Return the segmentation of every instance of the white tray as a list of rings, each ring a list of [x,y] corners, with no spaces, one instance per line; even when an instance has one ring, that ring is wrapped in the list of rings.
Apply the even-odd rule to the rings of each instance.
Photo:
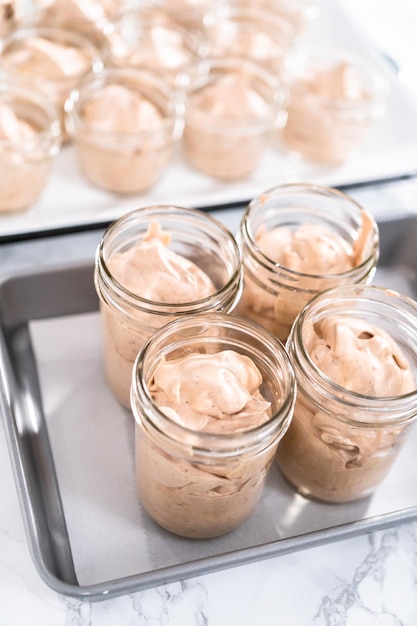
[[[294,162],[276,148],[269,150],[256,172],[247,180],[230,183],[218,182],[191,169],[183,160],[180,147],[160,181],[148,192],[126,198],[117,196],[94,187],[85,180],[80,172],[73,147],[66,146],[56,160],[50,180],[40,200],[28,210],[21,214],[0,215],[0,240],[47,231],[54,231],[94,224],[105,224],[129,210],[153,203],[169,203],[199,207],[207,207],[250,199],[255,195],[282,182],[299,180],[339,186],[354,183],[400,177],[405,174],[414,174],[417,170],[417,105],[397,81],[391,65],[379,56],[343,11],[336,0],[320,0],[320,16],[310,24],[306,37],[309,43],[334,44],[348,47],[378,64],[389,79],[391,90],[385,117],[370,133],[360,151],[342,166],[335,168],[320,168],[306,163]]]

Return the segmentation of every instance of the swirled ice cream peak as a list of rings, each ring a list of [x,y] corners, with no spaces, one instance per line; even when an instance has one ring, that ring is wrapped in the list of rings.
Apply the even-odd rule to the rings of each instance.
[[[216,118],[222,118],[234,120],[243,120],[253,118],[264,118],[268,110],[268,105],[265,100],[251,85],[248,75],[243,72],[235,72],[221,77],[217,80],[194,94],[193,99],[193,105],[199,108],[200,111]]]
[[[149,131],[160,128],[163,117],[162,112],[149,100],[137,92],[118,84],[111,84],[104,87],[90,100],[84,104],[82,111],[83,118],[94,129],[106,132],[128,133],[132,132]]]
[[[303,337],[306,348],[311,358],[322,372],[333,381],[344,388],[357,393],[374,397],[400,396],[416,389],[416,384],[410,366],[401,349],[389,334],[382,329],[362,319],[336,315],[316,324],[306,324]]]
[[[126,251],[115,254],[108,261],[108,266],[115,279],[126,289],[146,300],[163,303],[174,304],[190,302],[194,302],[215,293],[216,289],[208,275],[190,260],[168,248],[170,235],[161,229],[158,222],[152,222],[145,236],[134,245]]]
[[[262,377],[257,367],[251,359],[232,350],[225,350],[215,353],[193,353],[178,359],[167,361],[162,359],[155,373],[150,389],[156,405],[172,420],[192,430],[214,433],[230,433],[248,430],[264,423],[270,419],[269,411],[270,403],[263,398],[260,392]]]
[[[317,275],[322,274],[334,274],[349,270],[353,267],[352,251],[343,238],[339,235],[320,225],[310,224],[301,224],[295,231],[285,226],[276,228],[261,235],[257,241],[259,247],[266,256],[275,262],[294,271]]]
[[[23,120],[19,119],[14,112],[13,108],[3,103],[0,103],[0,140],[3,140],[13,142],[17,142],[33,136],[36,134],[35,129],[29,124]]]
[[[111,50],[113,56],[120,61],[126,59],[128,65],[137,65],[160,68],[164,68],[168,70],[176,70],[184,66],[189,63],[193,55],[187,48],[183,35],[176,27],[163,24],[151,24],[148,27],[146,34],[139,33],[133,41],[123,36],[123,28],[120,32],[116,31],[109,36],[109,42]]]
[[[22,73],[31,74],[41,74],[51,79],[58,79],[66,77],[71,77],[83,74],[87,69],[90,63],[90,60],[85,53],[74,46],[67,45],[55,42],[40,36],[35,36],[22,41],[15,50],[6,51],[6,56],[7,64],[19,69]]]
[[[273,261],[293,271],[315,275],[328,275],[346,272],[360,264],[370,253],[370,243],[373,230],[371,217],[363,210],[361,228],[357,237],[351,246],[340,234],[323,225],[304,223],[293,229],[284,226],[275,228],[265,233],[260,232],[257,238],[257,244],[264,254]]]
[[[350,64],[346,62],[340,62],[327,67],[315,68],[307,78],[299,84],[300,87],[313,95],[324,99],[338,101],[352,101],[365,100],[370,97],[364,86],[363,81],[357,70]]]
[[[119,9],[119,3],[112,0],[100,0],[100,2],[93,0],[70,0],[56,1],[49,2],[46,0],[46,8],[52,15],[57,17],[61,23],[74,23],[86,21],[93,26],[115,12]]]

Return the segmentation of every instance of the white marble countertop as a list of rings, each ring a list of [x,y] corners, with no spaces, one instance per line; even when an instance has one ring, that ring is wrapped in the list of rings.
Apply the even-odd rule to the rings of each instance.
[[[111,600],[93,603],[59,595],[44,584],[36,570],[29,552],[3,429],[0,425],[0,626],[29,625],[34,626],[114,626],[118,625],[225,626],[232,624],[266,626],[414,626],[417,622],[417,521],[308,549],[139,592]],[[368,34],[378,48],[390,56],[401,68],[401,80],[413,96],[417,98],[417,68],[414,75],[409,55],[415,51],[415,28],[417,24],[417,8],[415,0],[343,0],[361,18]],[[378,208],[378,212],[401,211],[417,212],[417,184],[415,180],[384,188],[359,193],[360,199]],[[49,240],[41,242],[0,246],[0,262],[3,273],[18,267],[30,266],[35,262],[47,264],[56,245]],[[67,258],[91,255],[97,243],[95,233],[79,237],[79,249],[75,251],[63,241],[58,254]]]

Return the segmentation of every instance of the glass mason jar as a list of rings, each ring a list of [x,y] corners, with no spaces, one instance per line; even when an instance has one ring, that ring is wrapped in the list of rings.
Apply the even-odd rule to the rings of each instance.
[[[379,256],[379,232],[374,218],[349,196],[335,189],[314,184],[293,183],[280,185],[254,198],[248,206],[242,218],[238,238],[241,247],[244,270],[244,286],[238,309],[238,313],[263,325],[285,342],[288,336],[292,323],[305,304],[316,294],[331,287],[345,283],[368,283],[372,280]]]
[[[0,52],[0,67],[9,79],[26,82],[30,88],[42,91],[54,103],[58,111],[63,139],[67,140],[64,105],[67,98],[77,82],[91,71],[95,71],[101,67],[101,62],[98,50],[90,41],[79,34],[71,31],[57,28],[39,27],[33,26],[18,29],[3,39]]]
[[[107,228],[97,249],[95,272],[95,286],[99,296],[103,325],[104,368],[109,385],[117,399],[126,407],[130,407],[129,396],[133,363],[140,348],[156,330],[171,320],[191,313],[217,311],[227,312],[232,311],[241,291],[241,257],[236,241],[227,228],[207,213],[193,209],[164,205],[144,207],[125,215]],[[109,266],[116,256],[123,259],[145,238],[151,223],[158,223],[163,232],[171,238],[167,246],[170,252],[179,255],[191,263],[210,279],[213,290],[190,302],[184,290],[180,296],[176,293],[167,295],[162,302],[162,295],[150,300],[142,293],[133,291],[117,279]],[[156,286],[164,282],[164,268],[158,267],[154,269],[156,276],[152,276],[152,270],[148,266],[149,284]],[[142,272],[141,267],[127,259],[125,263],[125,271],[131,270],[133,276]],[[193,275],[186,279],[193,283]]]
[[[64,29],[79,33],[90,40],[100,49],[104,40],[104,33],[108,27],[113,17],[117,15],[123,8],[124,4],[124,0],[89,0],[85,2],[78,0],[31,0],[34,11],[34,20],[37,26],[44,26]]]
[[[139,498],[146,511],[159,525],[178,535],[196,538],[205,538],[223,535],[240,525],[253,511],[261,495],[266,477],[280,441],[287,429],[292,416],[295,396],[295,386],[293,369],[283,345],[265,329],[231,314],[210,313],[188,316],[170,323],[155,334],[138,355],[133,369],[131,402],[135,421],[136,476]],[[233,419],[239,421],[240,413],[228,414],[222,392],[230,393],[230,371],[216,375],[207,363],[217,354],[230,354],[230,350],[253,362],[260,375],[257,384],[262,397],[268,406],[266,415],[260,419],[258,404],[251,419],[259,425],[246,424],[244,429],[233,431]],[[160,408],[155,400],[155,380],[159,381],[157,369],[161,363],[168,364],[174,360],[173,377],[180,398],[185,385],[188,392],[185,410],[193,406],[193,393],[198,394],[198,406],[207,389],[223,409],[221,420],[211,417],[209,421],[228,423],[229,427],[224,430],[204,428],[191,421],[181,421],[181,407],[177,407],[179,419],[174,419],[167,409]],[[192,377],[186,371],[181,381],[181,366],[177,362],[195,358],[200,361],[199,369],[194,369]],[[246,398],[240,406],[242,413],[247,409]],[[210,399],[211,416],[217,415]]]
[[[278,135],[286,149],[310,161],[327,166],[339,165],[346,161],[358,147],[362,145],[368,131],[385,114],[388,89],[388,82],[376,65],[349,50],[337,47],[301,47],[293,54],[287,55],[283,65],[283,74],[289,87],[288,115],[286,124]]]
[[[283,59],[286,52],[292,45],[297,34],[292,24],[269,4],[259,5],[251,0],[224,0],[218,3],[214,3],[211,9],[205,16],[203,22],[203,37],[205,54],[210,57],[239,57],[256,63],[276,74],[281,73]]]
[[[265,9],[279,16],[291,25],[291,29],[298,35],[304,35],[310,23],[320,15],[320,4],[319,0],[243,0],[243,4],[249,5],[255,8]],[[239,0],[234,0],[234,2],[239,3]]]
[[[196,63],[182,78],[184,89],[184,126],[182,142],[184,153],[191,166],[209,176],[223,180],[234,180],[248,176],[258,167],[267,147],[271,141],[273,131],[285,122],[286,90],[277,76],[254,63],[240,58],[211,58],[207,57]]]
[[[178,23],[185,28],[199,36],[201,32],[202,21],[206,12],[215,0],[175,0],[175,3],[171,0],[142,0],[141,4],[145,9],[158,12],[165,15]]]
[[[109,68],[97,73],[92,73],[79,83],[66,103],[67,119],[67,130],[73,141],[81,169],[88,179],[97,186],[118,194],[133,194],[147,189],[157,182],[170,161],[179,132],[179,114],[175,92],[158,73],[142,69],[124,68]]]
[[[151,9],[145,5],[139,8],[124,11],[113,19],[107,29],[105,42],[102,48],[104,61],[107,66],[119,67],[146,68],[163,74],[165,78],[171,85],[175,86],[178,76],[189,68],[197,56],[200,45],[200,39],[196,33],[186,28],[171,16],[155,9]]]
[[[330,502],[345,502],[368,496],[381,483],[395,460],[417,416],[417,304],[408,298],[383,287],[360,285],[343,285],[328,290],[318,295],[303,309],[293,327],[287,343],[287,349],[294,367],[297,383],[297,399],[292,423],[279,448],[277,462],[283,474],[302,494]],[[381,334],[381,330],[395,342],[394,348]],[[347,331],[348,325],[354,332]]]
[[[24,210],[34,204],[40,197],[48,181],[53,160],[59,152],[61,145],[61,137],[60,126],[55,107],[43,94],[13,81],[0,80],[0,213]]]

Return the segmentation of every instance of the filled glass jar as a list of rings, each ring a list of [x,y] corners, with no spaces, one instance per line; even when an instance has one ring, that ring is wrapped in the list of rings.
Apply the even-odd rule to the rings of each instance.
[[[196,538],[216,537],[231,531],[243,523],[253,512],[261,496],[265,480],[280,441],[287,429],[292,417],[295,395],[294,372],[283,345],[272,335],[257,325],[230,314],[209,313],[187,316],[168,324],[154,335],[138,355],[133,369],[131,401],[135,422],[136,476],[139,498],[147,513],[162,527],[178,535]]]
[[[174,146],[180,132],[179,116],[176,95],[172,87],[156,72],[135,68],[107,68],[100,72],[90,74],[74,89],[66,103],[67,123],[68,132],[73,141],[81,171],[94,185],[112,192],[126,195],[140,192],[154,185],[162,176],[172,156]]]
[[[369,283],[373,277],[379,256],[379,231],[374,218],[349,196],[333,188],[314,184],[291,183],[278,186],[256,196],[249,204],[241,220],[238,238],[241,247],[244,270],[244,286],[238,309],[239,314],[264,326],[285,342],[295,318],[307,302],[317,293],[334,286],[346,283]]]
[[[119,402],[128,408],[133,363],[140,348],[156,330],[171,320],[189,314],[215,311],[228,312],[233,310],[241,290],[241,257],[236,241],[227,228],[210,215],[202,211],[175,206],[147,206],[122,216],[105,231],[96,253],[95,284],[99,297],[102,319],[104,368],[109,385]]]
[[[61,131],[56,109],[45,95],[13,81],[0,80],[0,213],[19,211],[29,208],[39,199],[48,181],[53,160],[59,152],[61,145]]]
[[[92,71],[96,71],[101,68],[101,60],[98,50],[89,40],[78,33],[60,28],[28,26],[16,30],[2,40],[0,52],[0,67],[8,79],[26,82],[30,88],[41,91],[51,100],[58,110],[63,140],[68,140],[65,124],[65,103],[71,91],[80,79]]]
[[[286,90],[276,75],[245,59],[231,57],[223,58],[211,58],[207,57],[196,63],[182,78],[184,98],[184,127],[182,141],[184,155],[191,166],[197,170],[211,177],[222,180],[234,180],[247,177],[259,166],[266,149],[270,144],[273,131],[285,122]]]
[[[161,74],[174,86],[178,80],[178,76],[189,68],[197,56],[200,45],[200,37],[193,31],[186,28],[171,16],[160,11],[153,10],[145,5],[139,8],[124,11],[113,19],[107,29],[105,42],[102,48],[104,61],[107,66],[126,68],[130,67],[150,69]]]
[[[287,55],[284,61],[283,72],[289,87],[288,112],[287,122],[278,135],[283,148],[311,162],[332,167],[342,164],[350,158],[357,148],[362,146],[371,127],[385,116],[388,88],[388,82],[376,65],[350,50],[339,47],[316,47],[300,46],[293,54]]]
[[[369,496],[384,479],[398,455],[417,417],[417,303],[391,290],[376,286],[358,285],[341,285],[317,295],[302,311],[296,321],[287,342],[287,349],[294,367],[297,383],[297,399],[292,423],[279,448],[277,462],[284,476],[304,495],[330,502],[346,502]]]

